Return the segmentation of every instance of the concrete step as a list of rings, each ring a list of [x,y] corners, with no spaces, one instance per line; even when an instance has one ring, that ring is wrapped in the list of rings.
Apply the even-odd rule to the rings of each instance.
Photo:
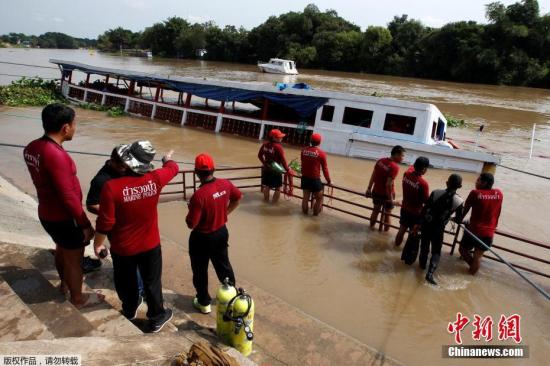
[[[19,250],[19,246],[7,244],[0,244],[0,274],[17,295],[56,338],[84,336],[89,335],[94,328],[70,302],[66,301],[64,296],[49,282],[43,277],[39,270],[31,265],[23,252]]]
[[[172,365],[174,357],[181,353],[187,353],[191,346],[195,342],[193,332],[179,332],[177,333],[153,334],[144,334],[137,336],[113,337],[88,337],[61,339],[12,342],[0,342],[0,354],[29,354],[32,349],[32,354],[41,355],[81,355],[83,365],[144,365]],[[247,366],[252,366],[256,364],[241,355],[234,349],[224,349],[222,350],[237,360],[240,365]]]
[[[106,288],[105,289],[92,287],[88,285],[89,277],[99,274],[104,275],[98,271],[94,273],[85,275],[85,280],[83,287],[83,292],[93,292],[97,290],[105,296],[105,301],[93,306],[85,307],[79,311],[82,315],[94,328],[90,334],[94,336],[128,336],[142,334],[142,331],[120,313],[120,306],[116,306],[118,298],[113,290]],[[37,248],[26,247],[19,249],[26,254],[29,261],[34,267],[38,269],[45,278],[55,287],[59,286],[60,280],[55,268],[54,257],[49,251]]]
[[[2,305],[0,309],[0,342],[29,340],[42,339],[54,339],[53,335],[47,328],[35,315],[20,299],[7,283],[0,276],[0,297]]]

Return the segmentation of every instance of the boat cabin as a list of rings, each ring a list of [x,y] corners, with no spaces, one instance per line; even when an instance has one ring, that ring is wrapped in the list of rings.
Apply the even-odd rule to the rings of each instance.
[[[373,159],[386,156],[393,146],[399,144],[407,149],[406,162],[411,163],[420,155],[428,157],[434,167],[480,172],[485,163],[494,164],[499,161],[498,157],[486,153],[458,150],[446,142],[447,121],[437,107],[432,104],[330,91],[320,91],[303,84],[272,85],[267,83],[227,81],[153,74],[117,69],[97,67],[69,61],[49,60],[59,66],[62,74],[61,87],[64,96],[77,103],[90,103],[119,108],[131,114],[185,126],[261,139],[265,138],[271,129],[278,128],[286,134],[285,143],[302,146],[308,145],[311,134],[316,131],[324,136],[322,148],[329,153]]]

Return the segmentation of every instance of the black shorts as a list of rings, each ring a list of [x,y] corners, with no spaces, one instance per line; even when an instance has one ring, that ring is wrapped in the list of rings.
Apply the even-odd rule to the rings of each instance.
[[[464,231],[464,234],[460,244],[461,247],[469,251],[475,248],[484,251],[488,250],[481,244],[472,236],[468,233]],[[492,246],[493,238],[491,237],[479,237],[483,243],[485,243],[489,248]]]
[[[314,178],[302,177],[301,180],[301,188],[304,190],[311,191],[309,192],[316,193],[322,191],[323,191],[324,187],[323,183],[321,182],[320,178]]]
[[[416,225],[420,224],[421,222],[421,215],[416,215],[408,211],[401,208],[400,213],[400,219],[399,221],[401,226],[404,226],[410,229],[411,229]]]
[[[374,205],[383,205],[386,210],[390,210],[394,208],[393,201],[392,203],[388,203],[388,199],[386,194],[382,195],[372,192],[372,200]]]
[[[84,243],[84,234],[82,229],[78,227],[74,220],[58,221],[49,221],[39,220],[46,231],[51,237],[54,242],[65,249],[78,249],[87,246],[89,242]]]
[[[282,174],[270,169],[262,169],[261,182],[262,186],[267,186],[271,188],[280,188],[283,184]]]

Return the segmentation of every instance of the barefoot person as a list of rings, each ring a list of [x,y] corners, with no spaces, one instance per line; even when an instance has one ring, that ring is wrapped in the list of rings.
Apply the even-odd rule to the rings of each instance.
[[[321,134],[313,133],[310,138],[310,146],[305,148],[301,152],[301,163],[302,171],[301,186],[303,191],[302,208],[303,213],[307,215],[309,212],[309,201],[312,194],[313,196],[313,215],[318,215],[322,210],[324,186],[320,178],[320,172],[322,167],[323,175],[329,186],[331,185],[331,181],[327,165],[327,161],[325,152],[319,148],[322,139]]]
[[[262,164],[261,182],[262,190],[265,202],[269,202],[270,190],[274,189],[275,191],[273,195],[272,202],[275,203],[279,200],[281,187],[283,184],[282,174],[289,171],[284,152],[281,142],[285,135],[278,129],[272,129],[269,134],[269,141],[264,143],[261,147],[258,153],[258,157]]]
[[[373,209],[370,220],[370,227],[374,228],[382,207],[384,207],[384,215],[381,219],[384,223],[384,230],[388,232],[391,222],[390,215],[394,205],[395,194],[394,185],[394,181],[399,171],[399,164],[403,161],[405,154],[405,149],[401,146],[397,145],[392,148],[390,157],[379,159],[376,163],[370,179],[366,193],[366,198],[372,198],[373,202]]]
[[[193,284],[197,293],[191,304],[204,315],[211,312],[211,298],[208,291],[208,265],[211,260],[220,283],[228,278],[230,283],[235,285],[235,276],[228,255],[228,242],[229,236],[226,224],[228,215],[239,205],[242,194],[229,180],[214,178],[215,165],[211,156],[207,154],[199,154],[195,160],[195,174],[199,177],[201,184],[200,188],[194,193],[189,202],[189,209],[186,219],[187,226],[192,229],[189,239],[189,253],[193,275]]]
[[[105,240],[108,235],[111,246],[110,249],[113,262],[115,288],[122,305],[122,314],[131,320],[135,318],[137,309],[143,300],[138,292],[137,271],[139,271],[144,284],[145,298],[148,308],[147,313],[150,323],[150,332],[158,332],[172,317],[172,310],[164,307],[162,292],[162,258],[157,209],[161,189],[176,176],[179,170],[178,166],[171,158],[171,151],[163,159],[163,168],[153,170],[152,162],[156,151],[149,141],[137,141],[129,145],[123,145],[118,148],[118,154],[129,169],[124,177],[107,181],[101,191],[96,237],[94,241],[94,250],[97,256],[102,256],[101,252],[106,253]]]
[[[475,189],[471,191],[465,202],[463,217],[467,215],[470,209],[472,210],[471,216],[469,222],[466,226],[473,234],[489,247],[492,245],[493,237],[497,227],[502,207],[503,199],[503,194],[499,189],[493,188],[494,180],[494,176],[490,173],[482,173],[475,182]],[[476,274],[479,269],[482,256],[487,249],[468,233],[465,231],[459,249],[461,256],[470,266],[469,271],[472,275]],[[469,251],[473,250],[473,256]]]
[[[33,182],[37,190],[38,204],[38,214],[41,224],[56,244],[55,257],[55,263],[61,282],[60,288],[62,292],[69,291],[71,303],[79,308],[97,301],[98,295],[82,293],[82,284],[83,280],[82,267],[84,248],[88,245],[94,234],[94,230],[82,207],[82,194],[75,163],[62,146],[64,142],[72,140],[76,130],[75,113],[73,109],[62,104],[56,103],[45,107],[42,112],[42,122],[44,133],[42,137],[29,143],[24,150],[24,158]]]
[[[402,242],[407,229],[412,231],[414,227],[421,222],[421,214],[424,203],[427,201],[430,193],[428,183],[423,177],[426,173],[429,166],[429,159],[421,156],[417,158],[414,164],[404,174],[402,184],[403,197],[400,215],[400,227],[395,240],[395,245],[399,246]]]

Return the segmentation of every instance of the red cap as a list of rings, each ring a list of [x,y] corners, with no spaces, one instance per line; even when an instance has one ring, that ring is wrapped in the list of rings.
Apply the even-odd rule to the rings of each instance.
[[[197,155],[195,159],[195,170],[200,171],[211,171],[215,169],[215,166],[213,158],[209,155],[205,153],[204,153]]]
[[[287,135],[283,133],[278,129],[274,129],[270,131],[270,136],[273,138],[282,138]]]
[[[317,133],[313,133],[310,138],[311,142],[316,143],[321,143],[322,137],[321,135]]]

